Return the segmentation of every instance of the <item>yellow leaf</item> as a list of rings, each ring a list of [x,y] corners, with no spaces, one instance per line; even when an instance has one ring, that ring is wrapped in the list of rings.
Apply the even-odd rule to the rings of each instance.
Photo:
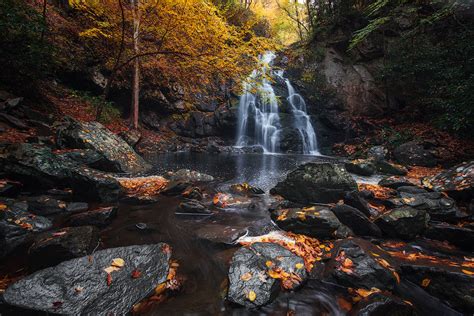
[[[298,263],[294,266],[298,269],[301,269],[305,266],[301,263]]]
[[[462,272],[468,275],[474,275],[474,272],[464,269],[463,268]]]
[[[110,266],[104,269],[104,270],[107,274],[111,274],[109,273],[120,270],[120,268],[114,266]]]
[[[426,278],[422,280],[422,284],[421,282],[422,287],[428,287],[431,281],[430,279]]]
[[[121,258],[114,258],[112,262],[112,266],[120,268],[124,266],[125,263],[123,259]]]
[[[271,261],[270,260],[266,261],[266,263],[265,263],[267,267],[271,267],[275,264]]]
[[[4,210],[8,207],[4,204],[0,204],[0,211],[3,210]]]
[[[256,297],[256,293],[253,290],[249,291],[249,292],[247,296],[248,300],[252,302],[255,301]]]

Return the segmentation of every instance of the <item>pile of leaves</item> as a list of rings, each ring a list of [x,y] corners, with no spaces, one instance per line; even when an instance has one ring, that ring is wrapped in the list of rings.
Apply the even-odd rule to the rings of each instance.
[[[168,180],[160,176],[151,176],[147,177],[123,178],[117,178],[120,184],[126,193],[127,196],[136,197],[146,198],[153,197],[159,194],[165,187],[168,183]]]

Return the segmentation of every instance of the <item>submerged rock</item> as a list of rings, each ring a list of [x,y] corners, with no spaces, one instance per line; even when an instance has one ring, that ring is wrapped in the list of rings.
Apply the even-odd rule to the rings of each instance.
[[[272,218],[278,226],[283,230],[318,238],[334,238],[338,229],[339,229],[342,224],[330,209],[326,207],[318,207],[314,207],[306,208],[280,209],[271,213]]]
[[[8,199],[0,201],[3,209],[0,212],[0,257],[5,256],[17,247],[31,241],[32,237],[37,233],[49,230],[52,226],[51,221],[44,217],[34,215],[26,211],[28,208],[27,202],[21,202],[14,200]]]
[[[271,191],[272,194],[278,194],[291,201],[307,204],[314,203],[327,203],[336,202],[344,197],[345,193],[350,191],[357,190],[357,184],[350,174],[340,165],[328,163],[315,163],[313,162],[302,165],[288,174],[286,179],[279,183]]]
[[[303,259],[297,256],[288,250],[277,244],[271,243],[254,243],[248,248],[241,248],[234,254],[229,271],[229,289],[227,297],[229,301],[248,307],[258,307],[269,303],[277,296],[282,284],[286,288],[296,288],[306,279],[307,275],[305,268]],[[286,279],[281,280],[278,276],[289,275]]]
[[[413,306],[407,303],[401,299],[392,295],[384,294],[380,293],[376,293],[362,299],[351,311],[349,315],[368,316],[413,316],[418,315]]]
[[[404,239],[412,239],[423,233],[427,226],[430,217],[425,210],[420,210],[405,206],[387,212],[376,219],[375,222],[381,229],[383,233],[391,237],[398,237]]]
[[[117,207],[104,207],[93,210],[73,215],[68,219],[68,224],[71,226],[78,226],[89,225],[99,227],[103,227],[109,225],[112,221],[117,215],[118,209]]]
[[[73,258],[85,256],[92,253],[93,249],[98,246],[99,240],[98,230],[91,226],[83,226],[79,227],[68,227],[49,232],[42,233],[36,236],[32,245],[29,250],[32,260],[30,260],[31,264],[36,268],[43,268],[56,265],[62,262]]]
[[[58,129],[57,136],[58,145],[63,148],[91,149],[102,155],[108,160],[115,165],[115,172],[137,173],[149,170],[152,167],[146,163],[123,139],[113,133],[101,124],[97,122],[80,122],[69,118],[65,125]]]
[[[178,214],[188,214],[205,215],[212,214],[212,213],[207,207],[197,200],[188,200],[180,203],[177,208],[175,213]]]
[[[407,178],[399,176],[390,176],[380,180],[378,184],[381,186],[393,189],[398,189],[399,187],[414,186],[416,186],[411,182],[407,179]]]
[[[381,236],[381,232],[378,226],[373,223],[361,212],[357,209],[347,205],[341,204],[343,205],[337,205],[330,210],[335,214],[339,221],[350,228],[356,235],[363,236]]]
[[[56,266],[39,271],[20,280],[8,287],[4,294],[5,303],[23,308],[42,311],[57,314],[72,314],[121,315],[129,313],[133,305],[144,298],[153,291],[156,286],[166,280],[169,268],[170,251],[168,245],[162,243],[154,245],[146,245],[115,248],[98,251],[91,256],[87,256],[63,262]],[[110,273],[110,280],[104,269],[111,266],[114,258],[120,258],[124,260],[124,266],[117,270]],[[133,278],[131,274],[136,270],[142,272],[139,278]]]
[[[209,182],[215,180],[212,176],[192,170],[186,169],[181,169],[175,172],[170,172],[168,173],[170,181],[183,182],[191,183],[196,182]]]

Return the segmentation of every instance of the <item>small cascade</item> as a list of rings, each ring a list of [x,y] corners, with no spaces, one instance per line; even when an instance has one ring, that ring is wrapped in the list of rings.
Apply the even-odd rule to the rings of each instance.
[[[306,111],[306,104],[301,95],[297,93],[288,79],[284,77],[282,70],[272,70],[271,66],[273,61],[276,56],[273,52],[268,52],[260,58],[261,65],[260,69],[255,69],[243,84],[243,93],[240,98],[239,105],[238,120],[237,147],[250,146],[262,146],[264,153],[280,153],[280,137],[281,132],[284,127],[280,122],[279,101],[272,84],[272,79],[282,80],[286,83],[287,91],[287,101],[291,108],[292,127],[298,130],[302,147],[302,153],[306,154],[315,155],[319,154],[317,147],[317,138],[309,116]]]

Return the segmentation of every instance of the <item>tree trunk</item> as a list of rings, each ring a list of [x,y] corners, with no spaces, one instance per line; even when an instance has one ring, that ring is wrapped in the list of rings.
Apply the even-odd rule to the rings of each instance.
[[[132,117],[131,122],[134,129],[138,129],[139,113],[139,103],[140,81],[140,68],[139,58],[134,59],[133,85],[132,111]],[[140,21],[139,4],[139,0],[132,0],[133,10],[132,9],[133,19],[133,42],[134,54],[137,55],[140,53],[139,48],[139,35]]]
[[[296,17],[298,31],[300,39],[301,40],[303,40],[303,31],[301,25],[302,22],[301,22],[299,14],[298,1],[299,0],[294,0],[295,13]]]

